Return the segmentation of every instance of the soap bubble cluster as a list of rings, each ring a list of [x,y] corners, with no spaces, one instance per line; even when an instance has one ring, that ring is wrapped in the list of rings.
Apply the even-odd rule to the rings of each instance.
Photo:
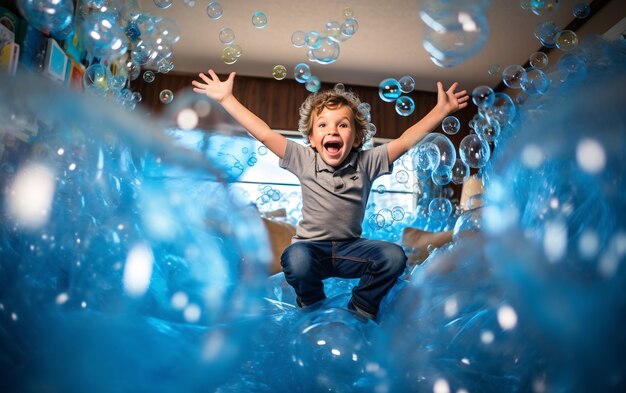
[[[351,11],[342,22],[338,21],[330,21],[326,23],[323,29],[317,30],[310,30],[306,32],[301,30],[297,30],[292,33],[291,40],[293,46],[298,48],[303,47],[307,49],[307,57],[309,61],[315,62],[321,64],[330,64],[335,62],[338,58],[340,54],[341,44],[353,36],[357,32],[359,27],[357,19],[353,17]]]
[[[88,67],[102,67],[97,64],[103,64],[115,71],[115,75],[98,75],[98,79],[84,78],[85,84],[80,88],[84,87],[88,92],[107,97],[129,111],[135,108],[137,101],[133,99],[137,94],[127,90],[126,81],[131,81],[140,76],[142,67],[164,73],[171,71],[174,67],[172,56],[173,47],[180,39],[180,31],[176,22],[170,18],[157,16],[141,11],[136,1],[121,2],[116,0],[52,1],[38,1],[24,0],[18,2],[18,9],[31,26],[59,40],[78,40],[87,53]],[[155,6],[165,9],[172,5],[172,1],[156,1]],[[102,72],[91,70],[93,76]]]

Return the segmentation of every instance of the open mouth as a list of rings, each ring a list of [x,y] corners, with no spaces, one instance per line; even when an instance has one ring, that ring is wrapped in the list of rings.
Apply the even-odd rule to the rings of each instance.
[[[327,142],[323,145],[325,149],[329,154],[334,155],[338,154],[342,146],[341,143],[337,142]]]

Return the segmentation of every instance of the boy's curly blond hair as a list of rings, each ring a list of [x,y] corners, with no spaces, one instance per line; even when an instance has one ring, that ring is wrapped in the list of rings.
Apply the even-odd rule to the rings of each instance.
[[[299,112],[300,117],[298,125],[298,128],[305,138],[306,143],[309,144],[309,137],[312,131],[314,118],[317,116],[326,108],[333,110],[345,105],[349,107],[353,113],[356,131],[356,140],[360,142],[356,149],[360,149],[374,134],[370,131],[373,127],[368,119],[369,111],[366,112],[361,109],[362,105],[360,100],[356,94],[336,87],[336,88],[315,93],[308,96],[301,106]]]

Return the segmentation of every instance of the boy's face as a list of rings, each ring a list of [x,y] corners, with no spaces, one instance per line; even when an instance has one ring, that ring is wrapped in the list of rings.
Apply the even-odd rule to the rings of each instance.
[[[348,156],[352,149],[359,145],[359,141],[356,140],[356,132],[354,119],[352,110],[348,106],[344,105],[335,109],[324,108],[320,114],[315,116],[312,129],[309,138],[311,146],[315,149],[326,164],[335,168],[339,166]]]

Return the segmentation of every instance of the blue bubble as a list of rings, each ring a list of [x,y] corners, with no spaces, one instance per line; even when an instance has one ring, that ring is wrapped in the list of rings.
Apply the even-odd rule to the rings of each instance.
[[[502,76],[502,80],[506,86],[516,89],[521,88],[521,82],[525,79],[526,75],[526,70],[522,66],[518,65],[510,65],[504,69]]]
[[[302,83],[306,83],[311,77],[311,70],[308,64],[304,63],[298,63],[294,68],[294,77],[297,82]]]
[[[397,172],[395,176],[396,181],[401,184],[407,183],[407,182],[409,179],[409,175],[405,170],[401,170]]]
[[[431,143],[436,146],[439,152],[439,159],[438,165],[445,166],[450,168],[453,166],[456,159],[456,149],[454,145],[446,134],[436,133],[430,133],[424,137],[420,143],[421,144]]]
[[[420,16],[425,25],[423,36],[423,47],[431,55],[431,61],[440,67],[450,67],[455,66],[476,55],[486,43],[489,32],[489,26],[487,18],[483,9],[474,4],[463,4],[459,3],[449,4],[441,4],[434,2],[424,4],[420,10]]]
[[[491,123],[497,122],[502,129],[507,123],[511,123],[516,119],[517,111],[514,101],[505,93],[499,92],[494,94],[494,103],[489,107],[484,107],[484,117]]]
[[[414,78],[408,75],[402,77],[398,80],[402,92],[407,94],[413,91],[415,87],[415,82]]]
[[[125,391],[130,384],[150,390],[187,391],[215,390],[245,362],[244,349],[251,345],[250,324],[258,317],[262,298],[262,282],[271,252],[265,242],[257,239],[266,236],[256,213],[233,202],[221,171],[199,151],[183,147],[165,130],[165,123],[132,113],[120,113],[120,106],[91,95],[80,94],[35,74],[19,74],[10,78],[0,76],[0,112],[16,113],[9,126],[17,128],[26,112],[30,120],[42,121],[36,144],[26,145],[11,161],[2,156],[0,186],[4,191],[21,179],[35,181],[38,198],[25,209],[15,203],[24,195],[32,195],[33,187],[14,189],[15,193],[0,192],[0,280],[2,309],[0,346],[13,349],[3,352],[3,383],[17,391],[32,390],[33,383],[55,391],[91,391],[95,386],[108,391]],[[236,126],[232,118],[221,116],[209,126],[215,129]],[[211,357],[204,351],[214,338],[220,340]],[[208,98],[192,93],[194,97],[188,108]],[[175,371],[165,378],[153,379],[165,369]],[[219,104],[210,101],[211,113],[221,110]],[[99,362],[84,362],[96,355]],[[16,170],[7,175],[7,165]],[[215,146],[212,140],[203,145]]]
[[[399,206],[396,206],[392,208],[392,217],[394,220],[395,221],[399,221],[403,220],[405,216],[405,212],[403,208]]]
[[[449,199],[440,197],[433,199],[429,204],[428,209],[429,215],[437,219],[442,219],[446,218],[450,216],[453,210],[453,206]]]
[[[574,17],[579,19],[583,19],[587,18],[590,14],[591,10],[589,4],[585,2],[581,2],[576,4],[573,8],[572,13]]]
[[[559,8],[559,0],[530,0],[530,8],[532,12],[536,15],[541,16],[553,13]]]
[[[448,166],[440,165],[434,169],[431,175],[432,180],[435,185],[442,186],[449,184],[452,180],[452,167]]]
[[[100,63],[96,63],[88,66],[83,75],[83,85],[87,92],[99,95],[105,95],[109,88],[111,81],[112,75],[109,68]]]
[[[233,43],[235,39],[235,34],[234,32],[231,28],[225,27],[220,30],[219,34],[219,38],[220,42],[227,45]]]
[[[346,39],[352,37],[357,32],[359,27],[358,22],[355,18],[351,17],[344,19],[344,21],[341,25],[340,30],[342,36]]]
[[[421,142],[415,147],[412,160],[413,168],[417,171],[424,171],[426,177],[429,177],[433,170],[438,166],[441,159],[441,155],[438,146],[430,142]]]
[[[314,93],[320,90],[321,86],[321,82],[319,78],[315,76],[310,76],[308,80],[305,83],[305,87],[309,92]]]
[[[415,106],[414,102],[412,98],[408,96],[401,96],[396,100],[395,105],[395,109],[398,114],[402,116],[408,116],[412,114],[415,110]]]
[[[92,56],[102,59],[114,59],[119,57],[127,52],[129,45],[128,39],[122,28],[104,14],[93,13],[82,22],[83,40],[85,47]]]
[[[444,132],[449,135],[453,135],[457,133],[460,129],[460,121],[454,116],[446,116],[448,117],[444,118],[441,124],[441,127]]]
[[[320,43],[318,47],[310,50],[310,54],[313,59],[317,62],[321,64],[330,64],[336,61],[340,53],[340,47],[339,43],[335,40],[329,37],[325,37],[320,39]]]
[[[18,0],[17,5],[21,13],[31,26],[45,33],[55,33],[63,31],[73,23],[74,7],[74,1],[70,0],[49,1],[33,0]]]
[[[528,96],[532,96],[541,94],[545,94],[548,90],[550,86],[550,81],[546,74],[542,71],[533,67],[526,69],[526,74],[524,79],[521,83],[521,88]]]
[[[552,48],[556,47],[556,39],[558,34],[560,30],[556,24],[552,21],[548,20],[548,21],[539,22],[536,26],[534,32],[535,37],[539,40],[541,44],[547,48]]]
[[[480,117],[474,122],[474,129],[476,133],[480,138],[489,143],[494,142],[498,139],[501,131],[501,125],[496,121],[490,121],[484,118]]]
[[[222,5],[218,2],[215,1],[208,4],[206,10],[207,14],[211,20],[216,20],[220,19],[223,15],[223,9]]]
[[[531,54],[529,58],[529,62],[531,66],[537,69],[543,69],[548,65],[549,61],[547,54],[543,52],[539,51]]]
[[[492,106],[495,97],[493,89],[488,86],[482,85],[477,87],[472,91],[471,95],[473,103],[478,107]]]
[[[316,31],[310,31],[305,34],[304,41],[305,45],[310,49],[316,49],[320,47],[321,45],[321,38],[320,34]]]
[[[260,29],[266,27],[268,20],[266,14],[263,12],[255,12],[252,16],[252,22],[253,26]]]
[[[159,99],[162,103],[167,104],[171,103],[173,101],[174,97],[174,95],[172,91],[168,89],[163,89],[159,94]]]
[[[463,138],[459,146],[459,155],[461,160],[467,165],[472,168],[481,168],[485,166],[490,158],[491,154],[489,145],[476,134],[470,134]]]
[[[468,176],[469,176],[470,172],[469,166],[463,162],[464,161],[459,158],[458,157],[451,169],[452,175],[452,179],[451,179],[453,183],[458,185],[463,184]]]
[[[395,79],[391,78],[387,78],[380,82],[379,87],[379,96],[383,101],[388,102],[393,102],[401,96],[402,92],[399,82]]]
[[[168,9],[173,4],[173,0],[153,0],[155,6],[161,9]]]
[[[293,46],[296,47],[303,47],[305,44],[305,36],[306,36],[305,32],[301,31],[302,30],[297,30],[292,33],[291,40]]]

